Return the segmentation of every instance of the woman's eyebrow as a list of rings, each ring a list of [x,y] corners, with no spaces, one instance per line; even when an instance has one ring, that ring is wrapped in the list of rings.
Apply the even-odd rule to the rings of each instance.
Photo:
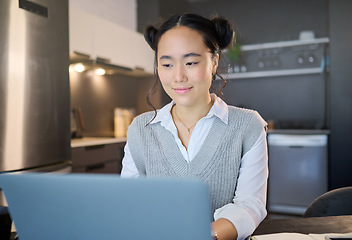
[[[165,55],[164,55],[159,58],[160,60],[163,59],[171,59],[171,56]]]
[[[184,58],[191,57],[199,57],[202,55],[197,53],[192,52],[190,53],[184,54],[183,56]],[[165,59],[172,59],[172,57],[168,55],[164,55],[159,58],[160,60]]]
[[[201,55],[196,53],[190,52],[192,53],[188,53],[184,55],[185,59],[187,57],[200,57]]]

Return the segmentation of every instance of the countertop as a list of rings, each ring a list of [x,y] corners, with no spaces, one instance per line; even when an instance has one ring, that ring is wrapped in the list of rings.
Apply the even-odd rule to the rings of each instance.
[[[71,139],[71,148],[84,147],[89,146],[100,145],[118,143],[123,143],[127,141],[127,138],[121,138],[103,137],[82,137],[84,138]]]
[[[126,137],[122,138],[104,137],[82,137],[84,138],[79,138],[71,139],[71,148],[99,145],[118,143],[124,143],[128,140],[127,139]],[[328,135],[331,132],[328,130],[305,130],[291,129],[293,130],[287,129],[274,129],[272,130],[268,130],[268,134],[290,134],[305,135],[326,134]]]
[[[268,130],[268,134],[280,134],[297,135],[320,135],[320,134],[324,135],[328,135],[330,134],[330,130],[312,129],[271,129],[273,130]]]
[[[340,216],[316,217],[303,218],[299,217],[298,218],[278,219],[265,219],[258,227],[255,231],[253,235],[271,234],[275,233],[292,232],[307,234],[312,233],[318,234],[329,233],[348,233],[352,232],[352,215],[344,215]]]

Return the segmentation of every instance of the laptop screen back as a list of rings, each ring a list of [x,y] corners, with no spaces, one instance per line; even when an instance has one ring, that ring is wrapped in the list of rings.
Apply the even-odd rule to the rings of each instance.
[[[79,239],[86,240],[126,239],[131,240],[202,240],[211,239],[210,226],[211,221],[209,193],[206,185],[196,180],[162,179],[147,178],[131,179],[123,179],[116,175],[80,174],[68,174],[64,175],[35,173],[27,173],[23,174],[0,174],[0,186],[5,194],[11,216],[14,221],[20,240],[46,239],[57,240]]]

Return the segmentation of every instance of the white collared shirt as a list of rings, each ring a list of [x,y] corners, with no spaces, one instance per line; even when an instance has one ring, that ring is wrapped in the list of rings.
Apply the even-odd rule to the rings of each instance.
[[[268,164],[266,134],[264,128],[263,131],[254,145],[241,159],[241,165],[234,198],[232,203],[226,205],[216,210],[214,214],[214,219],[225,218],[232,222],[236,228],[238,233],[238,239],[243,239],[250,235],[266,216],[266,195],[268,171]],[[183,146],[178,134],[170,112],[172,107],[175,103],[173,101],[159,110],[157,116],[151,123],[152,124],[159,122],[164,128],[172,133],[179,148],[185,160],[189,162],[196,156],[211,128],[213,122],[216,117],[220,118],[226,125],[228,122],[228,105],[220,98],[213,94],[210,95],[215,102],[207,115],[198,121],[193,130],[187,149]],[[122,167],[121,177],[138,177],[139,173],[135,165],[129,149],[127,140],[125,148],[125,155],[122,162],[123,168]]]

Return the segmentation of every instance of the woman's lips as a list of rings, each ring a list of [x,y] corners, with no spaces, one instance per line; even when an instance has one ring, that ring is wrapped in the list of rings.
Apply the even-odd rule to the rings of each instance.
[[[187,87],[189,88],[174,88],[174,91],[179,94],[184,94],[190,91],[192,87]]]

